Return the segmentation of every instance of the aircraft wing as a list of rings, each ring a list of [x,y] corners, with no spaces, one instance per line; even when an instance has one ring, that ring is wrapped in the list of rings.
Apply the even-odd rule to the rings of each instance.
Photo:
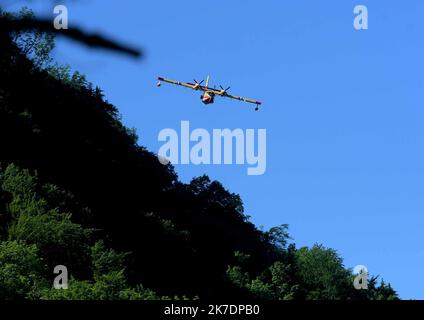
[[[241,101],[258,105],[261,105],[262,103],[262,102],[255,100],[238,96],[235,96],[227,93],[226,91],[222,90],[212,89],[214,90],[208,90],[210,91],[217,95],[224,97]]]
[[[185,87],[196,90],[199,90],[200,88],[201,87],[197,88],[196,87],[194,84],[187,83],[184,83],[168,79],[166,79],[162,77],[158,77],[158,80],[161,81]]]

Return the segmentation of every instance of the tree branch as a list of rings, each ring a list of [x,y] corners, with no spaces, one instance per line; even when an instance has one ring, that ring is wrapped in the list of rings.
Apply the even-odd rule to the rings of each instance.
[[[126,54],[136,58],[142,57],[142,53],[140,50],[126,46],[117,42],[106,38],[98,34],[89,34],[78,28],[66,29],[58,30],[53,27],[53,23],[49,20],[40,19],[36,18],[32,19],[15,19],[7,17],[0,17],[0,30],[4,30],[9,33],[12,32],[25,31],[35,29],[45,32],[49,32],[69,38],[91,47],[106,49]]]

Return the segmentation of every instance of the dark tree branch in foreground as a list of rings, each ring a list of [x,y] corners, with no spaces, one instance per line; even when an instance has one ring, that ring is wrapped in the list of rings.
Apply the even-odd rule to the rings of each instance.
[[[51,20],[39,19],[15,19],[7,17],[0,17],[0,30],[8,32],[8,33],[12,32],[29,31],[27,30],[37,29],[44,32],[49,32],[64,36],[91,47],[106,49],[126,54],[136,58],[142,57],[142,53],[139,49],[132,48],[109,39],[97,34],[89,34],[77,28],[58,30],[54,28]]]

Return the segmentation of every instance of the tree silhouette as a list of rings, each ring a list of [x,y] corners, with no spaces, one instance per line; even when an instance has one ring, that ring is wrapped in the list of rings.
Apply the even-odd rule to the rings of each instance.
[[[18,32],[36,30],[40,32],[52,33],[61,36],[74,40],[89,47],[105,49],[128,55],[135,58],[140,58],[142,55],[142,51],[123,44],[118,41],[110,39],[100,34],[91,34],[77,27],[73,27],[65,30],[58,30],[54,28],[52,20],[38,18],[34,17],[32,18],[28,17],[14,18],[15,17],[5,16],[0,16],[0,41],[3,43],[8,35],[14,32]],[[0,6],[0,12],[2,11]]]

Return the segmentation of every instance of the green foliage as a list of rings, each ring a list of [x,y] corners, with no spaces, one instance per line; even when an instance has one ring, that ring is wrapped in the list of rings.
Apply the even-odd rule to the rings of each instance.
[[[36,68],[42,68],[47,66],[52,62],[51,53],[55,46],[54,38],[54,34],[50,33],[42,32],[38,30],[34,30],[30,31],[24,31],[16,32],[13,36],[14,41],[20,49],[22,53],[29,57],[33,61]],[[33,11],[26,7],[23,7],[17,14],[5,13],[4,14],[17,19],[34,19],[34,15]]]
[[[7,167],[5,171],[1,176],[2,186],[3,190],[11,194],[12,200],[8,207],[10,214],[13,218],[8,229],[8,236],[9,240],[23,241],[29,244],[37,244],[41,255],[50,266],[54,265],[63,264],[80,268],[87,262],[88,252],[88,248],[87,244],[91,231],[71,221],[71,214],[67,213],[62,213],[54,208],[50,208],[46,200],[39,197],[37,193],[37,179],[30,175],[29,170],[21,170],[12,164]]]
[[[29,58],[33,63],[35,68],[42,70],[46,70],[52,77],[75,89],[82,89],[90,85],[85,76],[77,71],[71,73],[71,66],[67,64],[61,65],[54,63],[51,54],[55,46],[55,35],[52,33],[48,33],[37,30],[32,30],[26,31],[15,32],[12,38],[14,42],[23,54]],[[34,19],[35,15],[31,9],[24,7],[17,13],[0,13],[16,19]]]
[[[273,227],[268,231],[263,233],[263,235],[264,241],[268,242],[272,245],[279,249],[285,249],[287,245],[289,240],[291,239],[288,232],[288,224],[282,224],[282,225],[274,227]]]
[[[371,283],[370,287],[372,287],[370,289],[367,293],[369,294],[368,299],[373,300],[399,300],[398,296],[391,286],[390,284],[386,284],[383,279],[378,287],[376,284],[376,277]]]
[[[386,284],[384,280],[381,280],[380,284],[378,284],[378,276],[373,276],[368,282],[368,290],[361,290],[360,292],[356,292],[356,299],[369,300],[400,300],[395,290],[391,286],[390,284]]]
[[[271,276],[271,282],[275,291],[275,295],[278,300],[292,300],[298,297],[299,290],[300,284],[294,284],[293,278],[294,278],[292,265],[278,261],[271,265],[269,269]]]
[[[233,210],[241,215],[243,215],[244,210],[242,201],[239,195],[232,193],[230,193],[226,190],[224,188],[220,182],[216,181],[211,181],[209,177],[205,175],[192,179],[189,186],[194,195],[206,197],[212,201],[216,201],[220,206]]]
[[[65,290],[48,289],[44,289],[41,296],[41,299],[50,300],[159,300],[160,298],[152,291],[139,286],[135,288],[130,288],[122,272],[111,272],[97,278],[95,282],[83,281],[79,281],[75,279],[71,279],[69,282],[69,288]]]
[[[243,272],[241,267],[237,266],[229,266],[227,270],[226,274],[230,281],[238,287],[241,288],[246,287],[248,286],[250,281],[248,272]]]
[[[37,244],[41,255],[48,263],[51,266],[62,264],[83,269],[88,261],[88,243],[90,232],[79,225],[72,222],[70,214],[64,214],[60,213],[55,210],[51,210],[44,213],[32,215],[27,213],[21,214],[11,226],[9,230],[9,240],[15,240],[24,241],[31,244]]]
[[[272,284],[267,283],[259,279],[255,279],[250,282],[247,287],[253,295],[255,298],[263,300],[273,300],[275,297],[275,293],[273,289]]]
[[[93,269],[94,278],[98,278],[106,274],[113,272],[123,272],[125,269],[125,261],[129,253],[118,253],[111,249],[106,248],[103,241],[97,241],[91,249],[92,271]]]
[[[297,251],[297,264],[300,278],[302,281],[307,292],[306,299],[342,299],[347,298],[346,294],[352,285],[350,281],[350,272],[344,268],[342,260],[333,249],[327,249],[320,245],[315,245],[311,248],[302,248]]]
[[[67,64],[63,65],[60,65],[56,63],[46,66],[46,70],[49,74],[51,76],[56,79],[61,81],[62,83],[71,87],[75,89],[79,89],[80,90],[86,88],[89,84],[85,76],[77,71],[72,74],[71,66]]]
[[[103,241],[98,241],[90,248],[91,231],[71,221],[72,215],[67,213],[61,213],[46,200],[40,197],[40,193],[65,205],[60,199],[73,199],[72,195],[51,184],[40,186],[37,179],[26,170],[22,170],[12,163],[0,175],[1,191],[10,195],[7,207],[12,218],[10,224],[7,229],[9,241],[0,241],[0,299],[34,299],[38,298],[47,299],[74,299],[107,300],[130,299],[158,299],[154,292],[139,286],[133,288],[129,286],[124,274],[127,253],[119,253],[111,249],[106,248]],[[75,275],[84,274],[83,270],[87,269],[85,274],[92,273],[92,280],[77,280],[74,276],[70,282],[70,288],[66,290],[59,290],[49,287],[49,280],[46,276],[48,271],[58,264],[67,266]]]
[[[295,299],[318,300],[338,300],[342,299],[392,300],[398,299],[396,292],[382,281],[380,285],[377,284],[377,277],[372,277],[369,281],[368,290],[355,290],[353,284],[354,277],[349,269],[344,268],[342,260],[333,249],[328,249],[320,245],[316,245],[311,248],[302,248],[297,250],[291,245],[282,256],[284,260],[276,261],[253,280],[251,275],[239,266],[228,267],[226,275],[230,282],[239,288],[244,288],[251,292],[254,297],[264,300],[291,300]]]
[[[0,175],[0,179],[1,187],[4,191],[10,193],[17,202],[23,202],[25,208],[26,202],[30,202],[34,200],[36,188],[36,179],[34,176],[30,175],[28,170],[22,170],[15,165],[11,163]]]
[[[256,278],[251,280],[251,276],[239,266],[229,266],[226,275],[231,282],[239,288],[247,289],[255,298],[262,300],[291,300],[298,297],[299,285],[292,284],[294,276],[291,266],[280,261],[276,261],[259,275]],[[242,255],[236,251],[236,256],[240,256]]]
[[[12,241],[2,241],[0,244],[0,300],[9,300],[29,298],[36,298],[38,294],[38,289],[44,285],[44,281],[41,276],[45,269],[45,267],[42,261],[39,257],[37,247],[34,245],[28,245],[22,242]]]

